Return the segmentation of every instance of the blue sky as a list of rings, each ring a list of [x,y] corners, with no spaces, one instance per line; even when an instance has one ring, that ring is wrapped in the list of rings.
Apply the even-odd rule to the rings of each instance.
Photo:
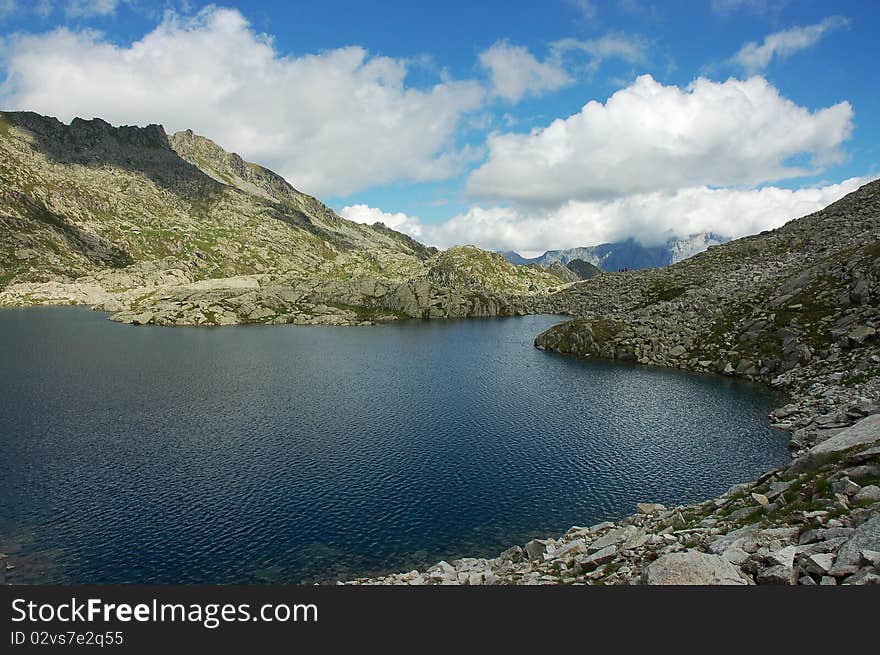
[[[162,123],[169,131],[191,128],[251,160],[268,165],[353,220],[380,220],[438,246],[471,241],[484,247],[532,252],[634,237],[648,244],[705,230],[736,237],[770,227],[823,206],[879,174],[880,101],[873,69],[880,50],[874,29],[880,10],[875,2],[812,2],[805,0],[565,0],[541,2],[271,2],[258,0],[216,3],[136,0],[0,0],[0,107],[33,110],[61,118],[100,116],[115,124]]]

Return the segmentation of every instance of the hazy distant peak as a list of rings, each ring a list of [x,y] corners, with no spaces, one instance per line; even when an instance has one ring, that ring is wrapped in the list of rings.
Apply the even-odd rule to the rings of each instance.
[[[726,242],[727,238],[711,233],[699,233],[682,238],[672,237],[664,244],[656,246],[644,246],[632,238],[619,242],[546,251],[543,255],[533,258],[525,258],[512,250],[500,253],[511,263],[520,264],[536,263],[546,265],[556,262],[566,265],[575,260],[581,260],[607,271],[616,271],[622,269],[637,269],[661,267],[686,259],[707,249],[708,247]]]

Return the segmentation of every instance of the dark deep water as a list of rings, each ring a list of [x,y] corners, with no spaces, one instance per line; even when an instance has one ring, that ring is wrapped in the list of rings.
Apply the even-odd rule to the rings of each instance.
[[[463,321],[413,322],[369,328],[292,327],[160,328],[117,325],[98,313],[76,308],[0,310],[0,547],[18,567],[9,581],[21,583],[284,583],[354,577],[389,570],[405,570],[464,555],[489,556],[530,538],[633,513],[636,501],[678,503],[701,500],[786,461],[787,436],[771,429],[765,416],[778,399],[762,388],[722,378],[574,359],[535,350],[533,336],[561,319],[547,316]]]

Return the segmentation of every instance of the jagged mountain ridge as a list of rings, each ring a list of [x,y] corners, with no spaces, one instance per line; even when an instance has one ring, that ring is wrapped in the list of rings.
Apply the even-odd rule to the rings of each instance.
[[[566,265],[571,261],[579,259],[606,271],[612,272],[624,269],[636,270],[666,266],[690,257],[713,245],[718,245],[727,241],[727,238],[711,233],[701,233],[682,238],[670,238],[665,244],[657,246],[643,246],[634,239],[619,242],[547,251],[542,255],[532,258],[526,258],[513,251],[506,251],[502,253],[511,263],[522,265],[533,263],[547,266],[555,261]]]
[[[362,322],[365,316],[393,318],[399,314],[463,315],[513,311],[508,295],[544,293],[567,282],[546,268],[494,272],[479,276],[485,286],[465,285],[457,296],[430,283],[415,295],[412,288],[428,278],[438,252],[381,224],[365,225],[348,221],[311,196],[300,192],[274,172],[227,152],[211,140],[187,131],[168,136],[161,126],[114,127],[100,119],[74,119],[70,125],[30,112],[1,112],[0,121],[0,232],[4,237],[0,253],[0,304],[78,302],[120,313],[118,318],[161,323],[194,324],[259,321],[304,322]],[[402,301],[383,298],[406,282],[411,288]],[[300,289],[281,298],[275,292],[265,299],[264,289]],[[244,308],[223,303],[245,295]]]

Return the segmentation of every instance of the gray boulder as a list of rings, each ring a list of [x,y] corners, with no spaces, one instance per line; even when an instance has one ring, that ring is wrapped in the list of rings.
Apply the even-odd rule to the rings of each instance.
[[[579,559],[578,562],[582,570],[591,570],[602,564],[612,561],[617,556],[617,548],[614,546],[609,546]]]
[[[666,554],[653,562],[645,569],[642,580],[644,584],[653,585],[747,585],[747,581],[734,566],[719,556],[692,550],[683,552]]]
[[[652,514],[665,511],[667,509],[665,505],[657,503],[637,503],[636,508],[637,512],[641,514]]]
[[[871,444],[880,441],[880,414],[876,414],[867,417],[825,441],[812,448],[792,464],[791,471],[798,473],[817,468],[837,454],[858,446]]]
[[[548,548],[548,541],[538,539],[534,539],[525,545],[524,550],[529,560],[534,561],[541,561]]]
[[[862,551],[880,551],[880,514],[870,519],[857,528],[850,538],[839,549],[836,560],[829,573],[837,578],[854,573],[859,569],[862,559]]]
[[[794,568],[781,565],[776,565],[762,570],[756,576],[757,582],[762,585],[791,585],[796,583],[796,572]]]
[[[859,503],[873,503],[880,502],[880,488],[876,485],[869,485],[864,487],[853,495],[853,501]]]
[[[864,344],[868,340],[874,337],[876,333],[875,329],[869,326],[862,325],[855,328],[847,335],[851,342],[858,345]]]

